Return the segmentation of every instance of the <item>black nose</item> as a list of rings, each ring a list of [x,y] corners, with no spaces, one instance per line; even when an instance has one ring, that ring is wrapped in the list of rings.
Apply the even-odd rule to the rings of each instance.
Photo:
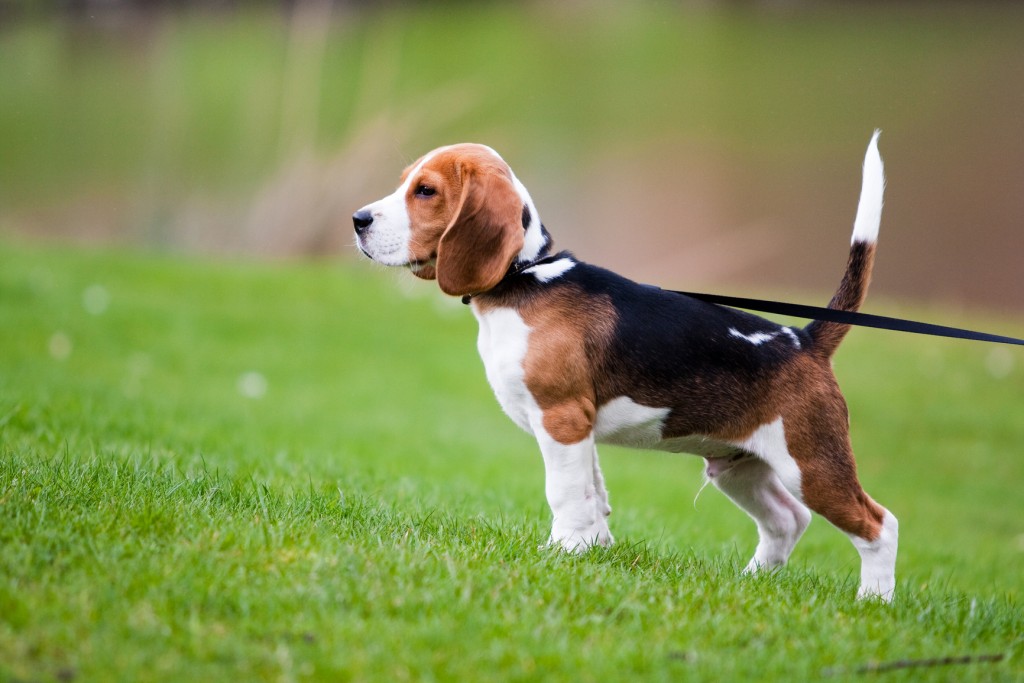
[[[372,223],[374,219],[370,211],[364,209],[354,213],[352,217],[355,231],[358,234],[362,234]]]

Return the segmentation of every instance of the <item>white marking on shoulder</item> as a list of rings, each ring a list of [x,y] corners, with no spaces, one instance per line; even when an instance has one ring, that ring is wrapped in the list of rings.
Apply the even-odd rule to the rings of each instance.
[[[753,454],[771,466],[789,492],[802,501],[801,481],[802,477],[799,467],[788,450],[782,416],[758,428],[745,440],[733,442],[735,446]]]
[[[574,267],[575,261],[569,258],[562,258],[553,262],[536,265],[526,269],[522,272],[533,274],[540,282],[545,283],[557,278]]]

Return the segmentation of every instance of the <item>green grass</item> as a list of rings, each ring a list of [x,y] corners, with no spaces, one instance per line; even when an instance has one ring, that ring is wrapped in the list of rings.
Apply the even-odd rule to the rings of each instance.
[[[548,533],[541,460],[532,441],[500,413],[475,352],[475,325],[466,308],[438,296],[431,285],[363,263],[256,264],[0,244],[0,680],[814,680],[837,668],[836,680],[859,678],[850,671],[869,662],[1000,653],[1004,661],[887,673],[898,680],[1019,680],[1024,673],[1024,612],[1020,609],[1024,560],[1023,423],[1024,359],[1015,349],[855,330],[837,356],[837,370],[852,408],[854,441],[865,487],[900,518],[899,589],[893,606],[856,603],[857,557],[846,538],[817,518],[784,571],[751,579],[738,576],[757,538],[749,520],[711,488],[692,502],[701,481],[699,459],[613,449],[601,451],[613,503],[616,546],[575,557],[537,549]],[[953,321],[933,310],[922,316],[1020,334],[1022,329],[990,320]]]

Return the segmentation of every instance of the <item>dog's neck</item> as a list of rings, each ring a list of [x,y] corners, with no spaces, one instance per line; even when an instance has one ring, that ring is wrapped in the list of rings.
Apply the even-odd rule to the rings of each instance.
[[[517,276],[524,271],[534,266],[551,257],[551,243],[549,242],[536,255],[531,258],[526,258],[518,257],[510,266],[504,277],[499,281],[498,286],[512,278]]]
[[[538,221],[535,227],[531,226],[524,209],[524,245],[511,265],[510,270],[515,269],[519,263],[535,262],[544,258],[549,255],[554,244],[551,236],[544,225]]]
[[[540,259],[551,250],[553,242],[550,234],[545,228],[535,207],[533,207],[525,188],[521,188],[520,194],[523,198],[521,222],[523,231],[523,244],[513,264]]]
[[[498,289],[517,277],[524,271],[544,261],[552,256],[553,240],[544,226],[540,224],[538,232],[541,236],[542,240],[531,245],[525,246],[510,265],[504,276],[492,289]],[[462,303],[468,305],[474,296],[485,292],[479,292],[462,296]]]

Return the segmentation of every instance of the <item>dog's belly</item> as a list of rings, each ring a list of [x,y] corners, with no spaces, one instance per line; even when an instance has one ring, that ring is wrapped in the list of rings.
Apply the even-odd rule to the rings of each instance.
[[[708,458],[715,458],[731,456],[743,450],[736,446],[697,434],[671,438],[663,438],[663,425],[671,409],[642,406],[624,395],[608,402],[598,410],[595,426],[595,437],[598,442],[630,447],[692,454]]]

